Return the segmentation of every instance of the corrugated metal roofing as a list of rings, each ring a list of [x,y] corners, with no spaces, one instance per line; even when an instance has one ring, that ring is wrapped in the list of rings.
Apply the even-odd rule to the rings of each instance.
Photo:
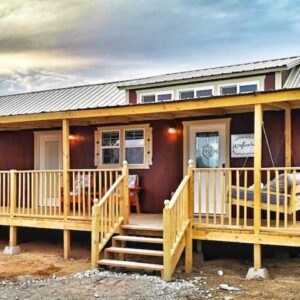
[[[284,88],[296,88],[300,87],[300,66],[295,68],[291,71],[291,72],[284,86]]]
[[[286,67],[288,69],[300,64],[300,56],[276,59],[240,64],[220,67],[201,69],[192,71],[173,73],[155,76],[139,79],[129,81],[125,82],[120,85],[122,87],[138,86],[139,85],[151,84],[183,80],[197,78],[213,76],[229,74],[270,69]]]
[[[126,100],[125,91],[118,89],[118,85],[124,82],[116,82],[83,86],[42,91],[4,96],[0,96],[0,115],[3,116],[15,115],[34,114],[48,112],[68,111],[70,110],[89,109],[113,106],[117,106],[126,104]]]

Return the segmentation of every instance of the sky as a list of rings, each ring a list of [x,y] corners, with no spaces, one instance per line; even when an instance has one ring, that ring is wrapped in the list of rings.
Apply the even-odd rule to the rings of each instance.
[[[300,0],[83,0],[0,0],[0,95],[39,90],[144,77],[153,75],[267,59],[300,55]]]

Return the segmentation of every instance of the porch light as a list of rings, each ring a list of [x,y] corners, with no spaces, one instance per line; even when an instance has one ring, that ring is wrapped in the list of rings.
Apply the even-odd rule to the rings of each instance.
[[[170,134],[175,134],[176,132],[176,128],[174,127],[169,127],[168,132]]]
[[[69,136],[69,140],[76,140],[76,136],[74,134],[70,134]]]

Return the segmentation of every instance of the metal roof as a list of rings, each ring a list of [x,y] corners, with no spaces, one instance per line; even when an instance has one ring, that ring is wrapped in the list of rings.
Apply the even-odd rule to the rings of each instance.
[[[263,70],[280,68],[284,68],[289,69],[300,64],[300,56],[291,57],[261,61],[247,63],[220,67],[209,68],[190,71],[174,73],[167,74],[138,79],[127,81],[121,84],[120,83],[120,87],[129,87],[143,85],[177,81],[205,77],[209,77],[214,76],[231,74],[243,72],[247,72]]]
[[[284,86],[284,88],[296,88],[300,87],[300,66],[295,68],[291,71],[291,72]]]
[[[67,111],[71,110],[88,109],[113,106],[126,105],[126,100],[125,91],[118,88],[118,85],[123,82],[117,82],[98,84],[65,88],[50,90],[26,93],[2,96],[0,96],[0,116],[20,115],[29,114],[35,114],[49,112]]]

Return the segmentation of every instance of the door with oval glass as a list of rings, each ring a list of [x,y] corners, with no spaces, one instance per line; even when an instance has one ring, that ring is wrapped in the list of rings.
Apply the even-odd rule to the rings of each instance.
[[[228,160],[227,156],[228,152],[227,135],[227,122],[219,122],[215,122],[195,124],[189,126],[189,158],[193,159],[195,166],[199,171],[196,171],[194,176],[194,211],[196,214],[201,213],[203,214],[207,212],[221,214],[221,176],[220,172],[211,172],[210,169],[214,169],[224,167],[227,165]]]

